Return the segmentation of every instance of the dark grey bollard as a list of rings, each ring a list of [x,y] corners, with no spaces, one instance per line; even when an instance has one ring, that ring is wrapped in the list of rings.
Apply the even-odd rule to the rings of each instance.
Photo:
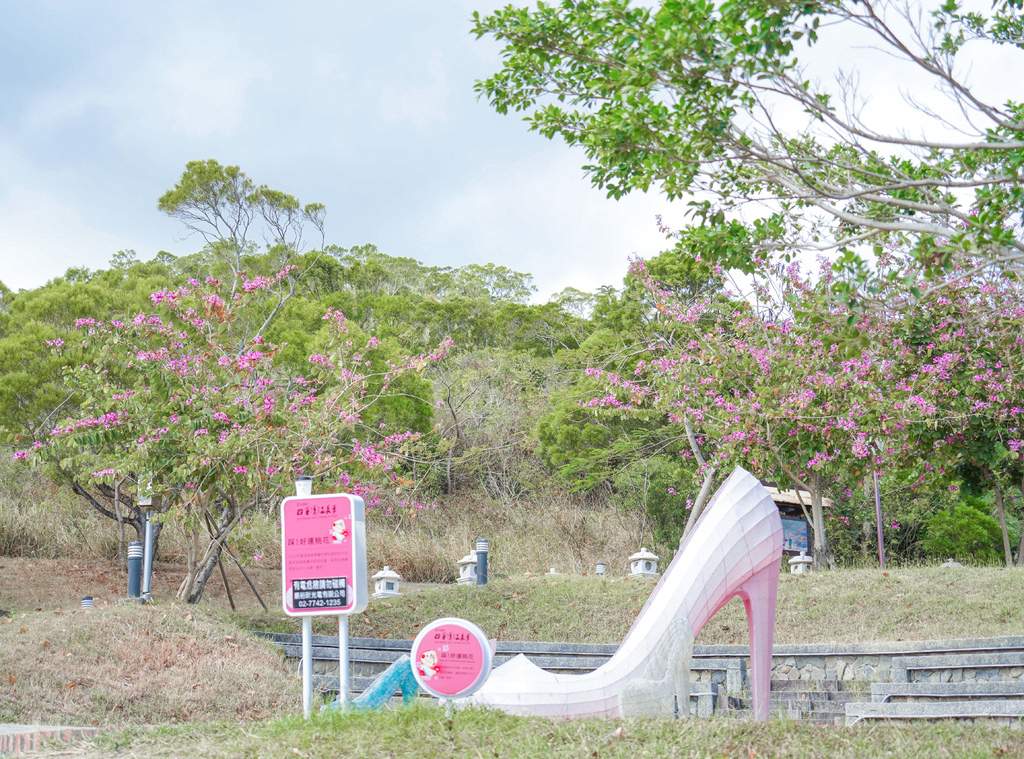
[[[141,594],[142,569],[144,548],[142,541],[132,541],[128,543],[127,554],[128,578],[128,598],[139,598]]]
[[[476,545],[477,567],[476,575],[477,585],[479,586],[487,584],[488,548],[488,540],[483,538],[478,538]]]

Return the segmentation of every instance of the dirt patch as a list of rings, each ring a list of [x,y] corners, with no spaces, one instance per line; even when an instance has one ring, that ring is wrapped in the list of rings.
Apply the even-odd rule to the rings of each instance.
[[[80,608],[82,596],[93,596],[95,606],[115,604],[127,596],[127,576],[115,560],[60,560],[0,557],[0,609],[19,612],[40,610],[49,611]],[[184,575],[184,567],[177,564],[156,562],[152,578],[152,596],[159,601],[172,601]],[[272,609],[280,609],[280,571],[256,568],[246,570],[266,604]],[[224,565],[235,606],[240,609],[260,608],[257,599],[237,567]],[[215,572],[204,592],[202,604],[218,609],[230,608],[227,592],[219,572]]]
[[[92,596],[96,607],[116,604],[127,596],[127,576],[115,560],[65,560],[0,557],[0,609],[11,612],[44,611],[65,611],[80,608],[82,596]],[[173,601],[185,571],[180,564],[157,562],[154,568],[151,586],[153,598],[159,603]],[[245,570],[271,612],[281,611],[281,570],[252,567]],[[225,565],[225,572],[235,606],[239,610],[263,610],[254,593],[237,567]],[[207,585],[200,605],[215,609],[229,609],[230,605],[223,578],[217,570]],[[402,592],[411,593],[439,584],[401,583]],[[372,593],[372,583],[368,583],[368,592]]]

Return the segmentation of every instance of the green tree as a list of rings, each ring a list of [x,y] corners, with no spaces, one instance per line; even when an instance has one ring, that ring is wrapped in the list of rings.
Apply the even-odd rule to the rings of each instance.
[[[593,400],[602,396],[607,376],[631,378],[639,366],[676,342],[679,331],[676,321],[665,314],[663,299],[643,286],[645,282],[629,273],[620,292],[610,287],[585,302],[592,312],[593,330],[577,348],[560,355],[559,362],[570,378],[552,395],[551,408],[538,422],[539,453],[547,465],[558,469],[562,477],[576,490],[608,493],[621,505],[647,514],[656,539],[670,544],[682,537],[691,514],[699,511],[716,474],[711,468],[705,472],[705,487],[688,498],[686,484],[701,466],[702,454],[695,436],[691,437],[684,420],[671,421],[665,409],[633,409],[626,415]],[[687,304],[704,298],[725,304],[721,283],[707,267],[667,252],[643,263],[647,270],[657,272],[663,283],[661,294]]]
[[[1018,276],[1024,271],[1024,246],[1017,228],[1024,205],[1020,179],[1024,160],[1024,104],[989,102],[965,80],[967,49],[981,45],[1024,48],[1019,0],[995,0],[989,13],[966,12],[953,0],[920,10],[871,0],[816,2],[665,0],[653,7],[624,0],[565,0],[531,9],[507,7],[487,16],[473,15],[476,36],[489,35],[504,44],[502,69],[476,86],[498,112],[524,111],[529,128],[583,149],[592,182],[613,197],[658,186],[671,198],[702,197],[691,204],[696,223],[680,232],[679,250],[701,253],[705,260],[749,272],[804,251],[832,251],[844,276],[833,283],[833,292],[856,309],[877,295],[877,272],[869,263],[872,254],[893,243],[913,253],[914,271],[901,273],[916,288],[920,276],[947,271],[958,252],[973,266],[991,265]],[[922,107],[922,129],[891,122],[869,123],[857,109],[856,70],[832,85],[823,77],[811,78],[799,64],[798,46],[817,43],[820,29],[828,26],[832,34],[859,33],[893,59],[926,76],[947,100],[943,107]],[[769,212],[757,209],[744,224],[735,214],[745,206],[766,204]],[[775,111],[805,115],[793,129]],[[953,119],[960,133],[950,138],[946,118]]]
[[[979,499],[971,499],[954,507],[951,511],[943,510],[936,513],[927,521],[924,538],[921,542],[923,550],[933,558],[971,558],[983,562],[998,561],[1001,536],[1000,527],[996,520],[977,507]]]

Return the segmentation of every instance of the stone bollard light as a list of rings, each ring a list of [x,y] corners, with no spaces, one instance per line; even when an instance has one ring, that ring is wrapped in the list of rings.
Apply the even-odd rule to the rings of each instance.
[[[310,497],[312,493],[313,478],[309,476],[299,476],[295,478],[294,483],[297,497]]]
[[[805,551],[801,550],[800,555],[792,557],[789,561],[790,569],[791,574],[801,575],[810,573],[813,562],[813,558],[806,555]]]
[[[477,557],[475,551],[471,551],[457,563],[457,567],[458,575],[457,584],[476,584],[477,580],[476,569],[477,571]]]
[[[658,556],[648,551],[645,547],[641,547],[640,551],[629,557],[631,568],[631,576],[635,576],[656,577],[660,576],[658,570]]]
[[[400,595],[399,588],[400,576],[386,565],[383,569],[372,577],[375,583],[375,592],[372,594],[373,598],[378,599],[396,596]]]
[[[606,562],[599,562],[596,564],[595,575],[602,576],[606,574]]]
[[[489,547],[488,540],[484,538],[478,538],[476,542],[476,554],[477,558],[476,581],[476,585],[486,585],[488,580],[488,555]]]
[[[128,598],[139,598],[141,594],[143,559],[144,550],[142,541],[132,541],[128,543],[127,552],[127,572]]]

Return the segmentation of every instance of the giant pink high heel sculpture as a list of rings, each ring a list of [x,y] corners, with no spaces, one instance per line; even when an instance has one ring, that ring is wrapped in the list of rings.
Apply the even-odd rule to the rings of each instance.
[[[775,611],[782,550],[782,527],[778,510],[766,489],[749,473],[738,467],[717,491],[660,580],[615,655],[599,669],[581,676],[547,673],[521,655],[494,669],[485,685],[464,702],[492,706],[514,714],[574,717],[593,716],[622,716],[621,699],[633,683],[652,677],[648,667],[657,650],[661,660],[667,641],[681,629],[695,636],[710,618],[736,594],[743,599],[748,620],[751,649],[752,718],[767,721]],[[683,667],[688,678],[690,637],[686,649]],[[687,707],[688,685],[684,685],[680,706]]]

